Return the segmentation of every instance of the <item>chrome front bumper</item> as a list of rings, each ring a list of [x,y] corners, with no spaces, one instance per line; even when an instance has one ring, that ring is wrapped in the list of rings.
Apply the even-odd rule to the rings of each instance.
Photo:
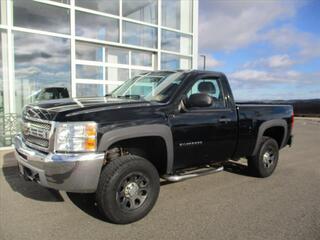
[[[76,192],[87,193],[96,191],[104,158],[104,153],[90,153],[72,154],[52,153],[46,154],[30,148],[24,144],[20,135],[17,135],[14,140],[15,154],[18,161],[20,172],[25,177],[36,181],[41,185],[46,187],[69,192]]]

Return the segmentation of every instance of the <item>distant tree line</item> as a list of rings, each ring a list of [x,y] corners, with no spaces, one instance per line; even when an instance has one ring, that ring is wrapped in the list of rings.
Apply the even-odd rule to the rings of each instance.
[[[292,103],[288,103],[293,105],[295,114],[296,116],[309,117],[320,117],[320,99],[317,99],[313,100],[297,100]]]

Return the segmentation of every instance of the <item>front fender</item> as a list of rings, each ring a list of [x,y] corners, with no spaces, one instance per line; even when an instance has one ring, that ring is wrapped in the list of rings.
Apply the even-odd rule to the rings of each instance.
[[[110,130],[103,134],[100,140],[98,148],[98,152],[104,152],[109,149],[111,145],[119,141],[133,138],[151,136],[155,136],[162,137],[165,142],[167,151],[167,174],[172,173],[173,165],[174,153],[173,146],[174,148],[173,141],[172,132],[170,127],[164,124],[147,124],[145,125],[133,126]]]

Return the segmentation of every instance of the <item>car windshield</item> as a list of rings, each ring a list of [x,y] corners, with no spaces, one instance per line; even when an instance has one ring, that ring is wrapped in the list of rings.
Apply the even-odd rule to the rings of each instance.
[[[113,97],[122,98],[143,99],[149,101],[166,102],[169,98],[176,90],[181,83],[183,78],[183,72],[150,72],[142,75],[135,76],[135,77],[125,82],[113,91],[110,95]]]

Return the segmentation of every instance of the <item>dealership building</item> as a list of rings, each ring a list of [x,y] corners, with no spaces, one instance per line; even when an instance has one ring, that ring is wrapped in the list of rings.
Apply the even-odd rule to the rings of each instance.
[[[17,130],[18,122],[23,106],[33,101],[40,89],[64,87],[71,97],[83,97],[104,96],[124,81],[144,71],[156,70],[189,69],[197,68],[197,62],[198,48],[197,44],[198,26],[198,0],[0,0],[0,46],[0,147],[11,145],[11,137]]]

